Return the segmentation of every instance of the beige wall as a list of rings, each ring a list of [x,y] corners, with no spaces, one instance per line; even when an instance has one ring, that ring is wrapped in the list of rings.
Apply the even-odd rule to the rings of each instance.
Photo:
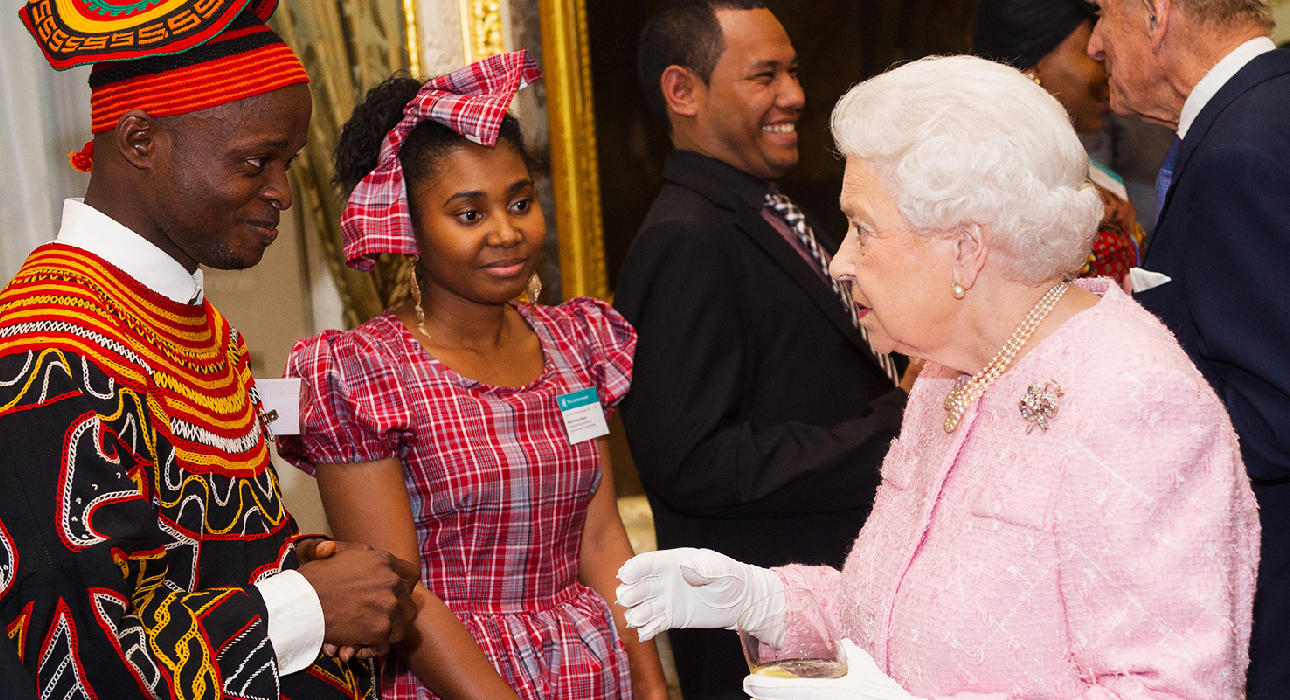
[[[1277,26],[1273,33],[1273,39],[1279,46],[1290,41],[1290,0],[1272,0],[1274,14],[1277,24]]]
[[[460,0],[416,0],[416,9],[419,38],[421,73],[418,77],[424,79],[444,74],[464,65],[463,38],[460,19]]]

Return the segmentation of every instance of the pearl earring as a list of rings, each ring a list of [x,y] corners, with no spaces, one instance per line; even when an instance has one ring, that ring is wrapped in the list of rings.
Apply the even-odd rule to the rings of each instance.
[[[954,298],[960,300],[964,298],[966,291],[964,287],[956,281],[951,286],[951,292]]]

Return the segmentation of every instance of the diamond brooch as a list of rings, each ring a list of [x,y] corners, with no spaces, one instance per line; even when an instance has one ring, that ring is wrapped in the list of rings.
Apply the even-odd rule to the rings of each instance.
[[[1056,417],[1059,407],[1059,400],[1063,393],[1058,382],[1053,379],[1045,384],[1035,382],[1030,385],[1019,403],[1019,410],[1021,415],[1029,424],[1026,431],[1028,433],[1037,425],[1045,432],[1049,427],[1049,423]]]

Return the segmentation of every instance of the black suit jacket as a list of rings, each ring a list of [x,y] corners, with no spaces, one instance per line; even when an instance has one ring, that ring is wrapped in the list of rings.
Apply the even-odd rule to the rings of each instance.
[[[678,151],[668,156],[663,186],[628,253],[615,290],[615,306],[639,332],[632,390],[621,409],[633,457],[653,508],[659,547],[705,546],[751,564],[771,566],[795,562],[840,566],[871,507],[882,459],[900,427],[905,395],[884,373],[827,282],[761,214],[761,201],[770,184],[695,152]],[[733,633],[718,630],[719,637],[687,645],[696,635],[672,634],[686,699],[741,696],[738,682],[745,672]],[[732,662],[695,660],[714,644],[733,644]],[[832,252],[837,246],[812,222],[821,245]]]
[[[1249,690],[1250,699],[1290,697],[1290,51],[1276,50],[1256,58],[1229,81],[1201,111],[1179,147],[1172,184],[1142,267],[1171,277],[1172,281],[1134,297],[1166,323],[1225,403],[1241,443],[1242,455],[1260,504],[1263,535]]]

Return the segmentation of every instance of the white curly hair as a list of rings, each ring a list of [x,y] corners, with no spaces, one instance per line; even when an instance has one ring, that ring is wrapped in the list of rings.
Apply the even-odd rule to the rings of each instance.
[[[1062,276],[1073,276],[1084,264],[1103,211],[1103,200],[1088,179],[1089,160],[1064,109],[1051,95],[1015,69],[975,56],[931,57],[902,65],[853,87],[834,107],[831,126],[837,149],[848,159],[857,159],[872,168],[912,228],[925,235],[945,235],[973,223],[989,229],[1006,278],[1033,285]]]

